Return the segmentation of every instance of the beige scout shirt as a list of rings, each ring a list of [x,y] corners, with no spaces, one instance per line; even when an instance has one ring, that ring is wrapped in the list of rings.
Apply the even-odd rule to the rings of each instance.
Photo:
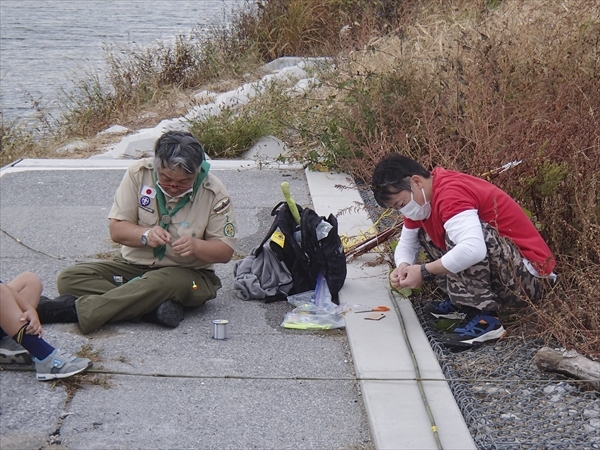
[[[182,236],[189,235],[194,238],[206,240],[220,240],[235,249],[236,229],[235,215],[229,199],[229,194],[220,180],[209,172],[195,196],[185,206],[175,213],[167,231],[172,235],[172,243]],[[114,202],[108,217],[112,219],[129,221],[148,228],[159,225],[160,219],[157,202],[153,168],[153,158],[147,158],[130,165],[115,195]],[[157,267],[175,266],[199,269],[213,269],[213,265],[190,256],[184,257],[173,252],[171,245],[167,244],[166,254],[161,261],[153,255],[153,248],[149,246],[136,248],[123,245],[121,251],[122,257],[133,263]],[[165,195],[167,209],[173,209],[179,200]]]

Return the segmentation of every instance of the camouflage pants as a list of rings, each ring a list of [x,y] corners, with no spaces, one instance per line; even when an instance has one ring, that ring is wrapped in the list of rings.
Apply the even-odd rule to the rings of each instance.
[[[488,224],[482,222],[483,234],[487,249],[487,255],[482,261],[456,274],[450,273],[436,277],[436,283],[449,297],[453,304],[472,307],[487,311],[497,311],[502,306],[523,306],[525,302],[525,297],[533,301],[541,299],[543,280],[532,275],[523,264],[523,258],[516,246],[509,240],[500,236],[497,230]],[[435,246],[423,229],[419,229],[419,240],[425,252],[428,262],[440,259],[445,252]],[[445,236],[447,252],[456,245]]]

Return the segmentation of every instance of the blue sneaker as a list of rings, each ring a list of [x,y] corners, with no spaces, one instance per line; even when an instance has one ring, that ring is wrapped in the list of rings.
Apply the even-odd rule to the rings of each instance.
[[[479,311],[476,313],[468,316],[453,332],[449,333],[442,338],[441,342],[449,346],[471,346],[477,343],[481,343],[486,341],[498,339],[504,335],[505,330],[499,318],[492,312]]]
[[[430,313],[434,317],[439,319],[442,318],[454,320],[462,320],[466,318],[466,313],[461,311],[460,308],[454,305],[448,297],[445,301],[437,301],[435,300],[430,302],[425,305],[424,309]]]

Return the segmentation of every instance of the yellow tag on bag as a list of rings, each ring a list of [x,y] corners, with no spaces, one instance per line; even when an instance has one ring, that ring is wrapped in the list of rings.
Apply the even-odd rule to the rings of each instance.
[[[276,231],[271,235],[270,240],[278,245],[282,248],[284,247],[285,239],[285,237],[283,233],[279,231]]]

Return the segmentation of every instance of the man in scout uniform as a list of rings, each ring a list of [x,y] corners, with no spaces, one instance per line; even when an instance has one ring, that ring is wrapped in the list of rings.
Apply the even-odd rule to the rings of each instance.
[[[110,261],[77,264],[62,271],[58,276],[57,285],[60,296],[52,300],[43,298],[37,308],[41,323],[78,322],[83,333],[89,333],[108,323],[142,318],[143,320],[175,328],[184,317],[183,307],[197,307],[216,296],[217,290],[222,286],[213,269],[215,263],[228,263],[233,255],[236,231],[235,216],[227,190],[219,179],[211,173],[201,145],[191,134],[183,132],[167,132],[156,142],[154,158],[142,159],[129,167],[115,195],[113,206],[109,214],[111,239],[122,245],[121,254]]]

